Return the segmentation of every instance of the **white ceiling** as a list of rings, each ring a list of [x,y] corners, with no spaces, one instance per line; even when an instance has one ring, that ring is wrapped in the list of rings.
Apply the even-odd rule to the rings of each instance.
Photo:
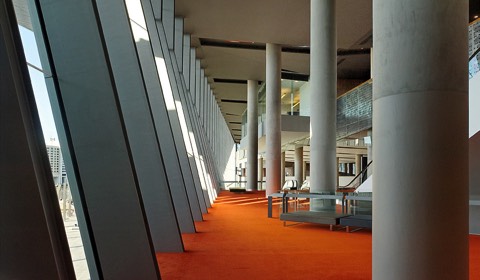
[[[192,45],[197,47],[197,53],[208,77],[218,101],[226,99],[246,100],[246,85],[240,84],[217,83],[213,82],[213,78],[243,80],[251,79],[265,81],[265,51],[246,49],[206,46],[200,44],[200,38],[227,41],[253,42],[262,44],[269,43],[275,43],[287,46],[309,46],[310,36],[310,0],[242,0],[175,0],[175,15],[184,18],[184,32],[192,36]],[[371,48],[372,17],[372,0],[336,0],[337,6],[337,48],[342,49],[350,49]],[[338,56],[338,74],[343,78],[368,78],[370,66],[370,55],[362,55]],[[309,74],[309,54],[282,52],[282,69]],[[240,117],[230,116],[243,113],[246,108],[245,104],[218,102],[227,121],[241,121]],[[230,128],[239,126],[229,124]],[[241,140],[235,136],[236,141]]]

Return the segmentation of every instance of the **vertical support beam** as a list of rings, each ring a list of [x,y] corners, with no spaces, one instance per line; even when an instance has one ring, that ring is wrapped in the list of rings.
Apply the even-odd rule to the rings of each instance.
[[[259,190],[263,190],[263,179],[264,175],[263,168],[264,168],[263,159],[264,158],[260,157],[258,159],[258,182]]]
[[[344,165],[340,163],[340,158],[338,157],[336,157],[336,183],[338,187],[339,185],[340,170],[340,166],[344,166]]]
[[[305,181],[307,176],[307,162],[305,161],[303,161],[303,181]]]
[[[133,24],[145,21],[141,18],[135,18],[137,12],[142,10],[139,2],[127,1],[127,6],[124,0],[113,0],[108,2],[100,1],[97,5],[106,43],[119,98],[128,139],[130,144],[133,160],[150,228],[153,244],[156,251],[169,252],[182,252],[184,248],[173,204],[162,155],[159,144],[159,140],[153,120],[135,44],[130,26],[130,20],[126,10],[128,6]],[[190,218],[190,225],[194,221]]]
[[[208,207],[210,207],[210,203],[214,200],[216,194],[208,180],[206,172],[203,172],[203,168],[198,159],[200,155],[198,152],[197,140],[193,132],[191,112],[188,108],[188,104],[186,98],[186,91],[184,82],[181,78],[181,75],[177,68],[173,62],[173,52],[170,50],[170,56],[166,58],[167,63],[172,62],[168,70],[175,82],[174,87],[174,91],[178,109],[180,113],[183,124],[184,137],[187,139],[186,144],[188,151],[190,163],[195,182],[198,191],[202,190],[201,185],[205,182],[207,192],[205,197]],[[211,153],[205,153],[205,158],[206,164],[210,164],[209,158],[210,158]]]
[[[266,47],[266,166],[267,170],[266,187],[266,194],[267,196],[280,190],[281,186],[281,146],[281,104],[280,100],[281,84],[281,46],[279,45],[268,43]]]
[[[33,92],[13,7],[12,1],[3,1],[0,5],[0,149],[0,222],[0,240],[2,240],[0,257],[1,275],[2,279],[74,279],[75,275],[51,172]],[[29,268],[24,268],[27,263]]]
[[[184,42],[183,44],[184,35],[183,31],[184,27],[184,22],[183,18],[177,17],[175,18],[174,43],[174,52],[175,56],[174,63],[177,63],[178,68],[180,73],[184,72],[183,71],[183,58]]]
[[[177,149],[180,159],[180,164],[188,196],[190,203],[198,203],[203,213],[207,212],[205,203],[201,196],[198,195],[200,185],[197,181],[194,171],[196,167],[191,165],[192,158],[188,155],[187,148],[190,144],[183,128],[183,115],[178,112],[182,112],[183,108],[177,108],[177,102],[179,102],[178,92],[176,88],[176,82],[171,69],[173,67],[170,56],[169,50],[167,46],[166,31],[162,23],[156,20],[159,16],[159,11],[152,9],[152,3],[157,1],[141,0],[147,27],[150,40],[155,58],[156,65],[160,79],[164,100],[166,104],[172,130],[174,134],[175,145]],[[164,6],[167,1],[163,1]]]
[[[165,31],[168,49],[173,51],[174,47],[174,42],[175,36],[174,32],[175,28],[175,0],[162,0],[160,1],[152,1],[152,6],[154,6],[156,2],[161,2],[161,8],[162,8],[161,12],[157,13],[157,14],[161,19],[161,21],[165,27]]]
[[[337,55],[336,42],[336,13],[335,0],[311,0],[311,37],[310,72],[310,91],[316,94],[310,94],[311,114],[310,169],[310,184],[312,192],[331,194],[335,192],[337,168],[336,161],[336,100],[337,68],[336,59]],[[316,200],[312,200],[312,209],[330,208],[334,207],[334,201]]]
[[[281,168],[280,172],[281,180],[281,185],[283,186],[285,182],[285,175],[286,177],[285,170],[285,160],[286,152],[284,151],[282,152],[281,153]]]
[[[303,146],[302,146],[295,148],[295,160],[294,165],[295,171],[294,169],[295,177],[295,178],[298,182],[299,186],[302,184],[303,180]]]
[[[336,164],[336,144],[335,140],[336,130],[336,77],[337,73],[336,68],[336,23],[335,14],[336,9],[334,0],[311,0],[311,45],[310,66],[311,70],[310,81],[310,91],[317,94],[311,94],[310,99],[311,109],[311,118],[310,165],[311,171],[310,178],[310,185],[313,192],[335,192]]]
[[[92,236],[95,256],[100,278],[117,279],[131,278],[158,279],[160,275],[154,251],[138,183],[138,176],[134,169],[132,156],[124,125],[117,94],[118,90],[114,82],[111,66],[105,48],[105,41],[102,34],[96,6],[90,1],[75,2],[55,1],[36,1],[39,11],[55,84],[57,90],[54,103],[58,104],[61,115],[53,115],[64,124],[60,128],[68,141],[60,144],[69,147],[76,182],[84,202],[89,232]],[[128,266],[118,264],[128,262]]]
[[[367,164],[374,159],[373,158],[373,136],[372,129],[371,129],[367,131],[367,134],[370,138],[371,142],[368,146],[367,144]],[[373,58],[373,55],[372,56]]]
[[[362,170],[362,156],[361,154],[357,154],[356,156],[355,154],[355,175],[361,174],[360,173]]]
[[[195,96],[194,103],[196,111],[196,113],[201,124],[200,115],[200,99],[202,88],[201,70],[200,61],[199,59],[196,59],[195,67],[196,73],[196,81]]]
[[[182,72],[185,82],[187,92],[190,93],[191,85],[190,83],[191,81],[190,77],[191,73],[191,50],[190,52],[191,36],[188,34],[184,34],[183,37],[183,61]]]
[[[179,132],[172,124],[175,120],[170,118],[169,113],[164,99],[159,77],[160,73],[155,62],[155,57],[152,48],[153,43],[149,36],[146,28],[145,19],[141,18],[142,13],[132,11],[130,14],[141,17],[131,21],[131,27],[134,38],[146,88],[151,111],[157,133],[161,135],[160,146],[163,157],[169,160],[164,161],[168,181],[180,229],[182,233],[190,233],[195,232],[195,226],[192,220],[199,221],[203,220],[199,203],[195,193],[191,188],[187,188],[188,174],[183,172],[182,163],[185,159],[186,155],[181,153],[179,149],[176,145],[176,139]],[[128,1],[129,5],[136,3]]]
[[[189,88],[190,92],[190,96],[192,103],[193,106],[195,106],[195,90],[196,86],[195,84],[197,80],[196,79],[197,72],[196,71],[196,59],[195,48],[190,48],[190,86]],[[188,43],[190,46],[191,38],[189,35],[190,40],[189,39]],[[196,116],[195,111],[191,111],[193,115]],[[196,107],[192,108],[195,109],[195,108]]]
[[[248,80],[247,85],[247,139],[248,143],[247,150],[247,190],[257,190],[258,181],[258,158],[258,117],[257,119],[258,111],[258,101],[257,86],[258,82],[254,80]]]
[[[373,279],[469,279],[468,210],[468,73],[467,67],[468,55],[467,27],[468,19],[468,0],[431,1],[427,0],[373,0],[374,83],[373,88],[373,140],[375,144],[373,182],[374,201],[373,226]],[[439,211],[439,206],[446,210]]]

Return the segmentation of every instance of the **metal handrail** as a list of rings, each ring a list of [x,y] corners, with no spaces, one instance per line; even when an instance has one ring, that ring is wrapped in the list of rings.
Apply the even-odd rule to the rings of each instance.
[[[366,177],[368,170],[368,169],[371,165],[373,161],[370,161],[365,168],[350,181],[346,186],[338,187],[337,186],[337,191],[348,190],[355,190],[367,179]],[[355,183],[360,177],[360,181],[359,183],[355,185]]]

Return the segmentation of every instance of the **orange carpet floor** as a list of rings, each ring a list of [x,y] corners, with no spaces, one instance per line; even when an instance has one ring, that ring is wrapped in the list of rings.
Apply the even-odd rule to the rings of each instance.
[[[264,192],[245,194],[222,192],[208,214],[204,215],[204,222],[196,222],[197,234],[183,234],[186,253],[156,253],[162,279],[270,279],[371,279],[372,234],[369,230],[347,233],[343,230],[330,232],[328,226],[305,224],[300,224],[284,227],[282,222],[276,218],[267,218],[267,203]],[[470,236],[470,279],[480,279],[480,236]],[[278,203],[274,208],[274,216],[278,217]]]

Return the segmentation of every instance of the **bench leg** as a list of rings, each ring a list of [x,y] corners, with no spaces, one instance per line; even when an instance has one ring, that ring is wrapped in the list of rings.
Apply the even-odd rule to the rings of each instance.
[[[268,218],[272,218],[272,209],[273,199],[270,195],[268,198]]]

